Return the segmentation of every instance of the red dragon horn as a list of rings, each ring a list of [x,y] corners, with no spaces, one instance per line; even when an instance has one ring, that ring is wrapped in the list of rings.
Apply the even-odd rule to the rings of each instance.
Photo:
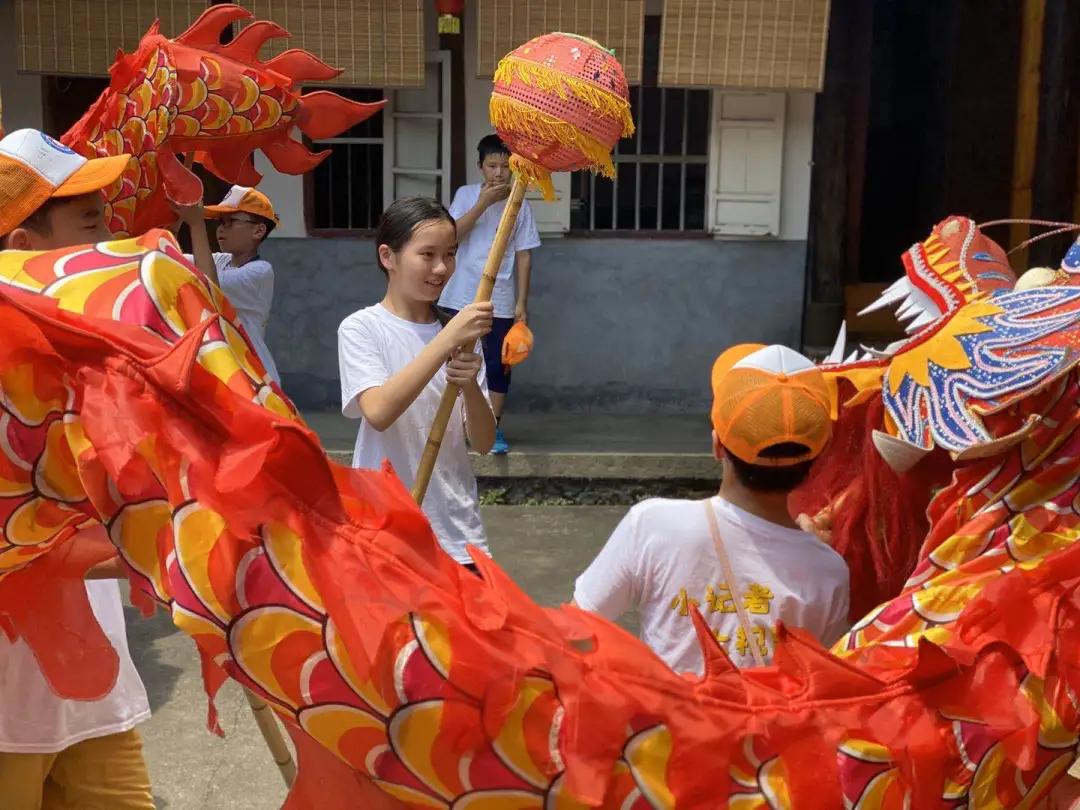
[[[277,170],[291,174],[302,174],[312,170],[330,154],[329,149],[318,153],[312,153],[301,143],[290,138],[269,143],[263,146],[262,150]]]
[[[290,49],[263,63],[264,67],[290,79],[295,83],[307,81],[324,81],[334,78],[342,73],[343,69],[335,68],[329,65],[311,53],[300,49]]]
[[[214,154],[204,153],[199,162],[208,170],[221,179],[230,184],[255,187],[263,177],[254,167],[253,154],[250,150],[247,154],[229,152]]]
[[[292,35],[276,23],[266,20],[258,20],[245,27],[230,43],[218,49],[218,54],[246,64],[254,62],[259,63],[258,54],[263,45],[272,38],[288,38]]]
[[[353,101],[326,91],[318,91],[301,96],[297,122],[302,132],[314,141],[335,136],[372,116],[385,105],[385,101],[366,103]]]

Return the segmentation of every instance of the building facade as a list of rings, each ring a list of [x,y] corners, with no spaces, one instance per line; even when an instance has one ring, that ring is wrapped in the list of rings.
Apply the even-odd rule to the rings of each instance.
[[[403,194],[425,194],[449,203],[456,185],[477,180],[475,143],[491,131],[487,116],[491,64],[506,42],[558,26],[601,38],[614,30],[627,66],[638,132],[616,149],[617,181],[583,175],[556,174],[557,201],[548,204],[529,194],[544,243],[535,253],[529,323],[537,337],[535,353],[516,372],[511,409],[693,410],[707,405],[709,365],[721,350],[738,341],[800,343],[816,89],[774,88],[786,80],[742,78],[738,87],[720,87],[700,22],[687,18],[699,4],[670,0],[622,0],[612,3],[577,3],[576,20],[557,15],[564,3],[527,0],[513,5],[518,18],[506,20],[506,2],[466,2],[460,35],[437,34],[435,3],[387,3],[414,15],[386,35],[413,49],[414,76],[370,87],[357,54],[359,32],[341,33],[357,19],[307,13],[320,3],[247,2],[258,17],[271,17],[293,33],[294,41],[332,62],[353,59],[338,91],[363,100],[387,98],[384,112],[338,138],[312,146],[332,151],[328,160],[307,178],[278,175],[260,155],[256,163],[283,222],[263,250],[276,269],[275,309],[267,333],[287,391],[303,408],[334,408],[339,398],[335,327],[347,313],[380,300],[385,282],[375,263],[371,232],[384,205]],[[0,54],[5,128],[48,125],[58,101],[45,63],[30,74],[14,40]],[[28,0],[0,0],[4,38],[31,37],[33,26],[22,20]],[[826,1],[780,3],[824,27]],[[160,9],[165,34],[179,34],[188,19],[170,29]],[[129,21],[131,49],[142,30]],[[791,31],[812,22],[791,16]],[[321,4],[340,16],[342,2]],[[367,41],[377,35],[368,19]],[[409,24],[422,31],[410,41]],[[187,7],[171,11],[182,19]]]

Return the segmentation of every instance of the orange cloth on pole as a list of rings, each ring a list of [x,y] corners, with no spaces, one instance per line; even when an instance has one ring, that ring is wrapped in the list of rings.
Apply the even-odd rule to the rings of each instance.
[[[502,344],[501,355],[503,364],[507,366],[517,365],[525,360],[531,352],[534,341],[533,334],[524,322],[518,321],[508,331]]]

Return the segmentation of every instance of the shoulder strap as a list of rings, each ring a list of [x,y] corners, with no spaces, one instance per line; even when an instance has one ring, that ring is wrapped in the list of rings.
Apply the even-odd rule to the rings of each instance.
[[[752,632],[752,628],[744,607],[740,599],[739,592],[727,552],[720,533],[714,509],[710,498],[701,502],[706,512],[709,527],[714,545],[728,589],[731,594],[738,619],[746,638],[746,642],[757,666],[764,666],[765,663]]]

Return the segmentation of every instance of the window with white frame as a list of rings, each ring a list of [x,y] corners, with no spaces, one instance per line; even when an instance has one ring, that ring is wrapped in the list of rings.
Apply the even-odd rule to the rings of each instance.
[[[618,177],[613,181],[584,172],[576,172],[571,179],[570,227],[573,232],[705,232],[707,225],[711,91],[701,89],[661,88],[657,86],[660,33],[660,17],[651,15],[645,18],[642,84],[630,87],[632,113],[638,129],[633,137],[620,141],[613,155]]]
[[[399,90],[387,95],[377,89],[338,89],[334,91],[354,100],[368,102],[387,98],[387,103],[382,111],[337,137],[312,143],[313,150],[330,149],[332,153],[311,174],[306,188],[309,231],[317,233],[354,233],[361,235],[374,229],[386,205],[401,196],[429,196],[449,204],[449,118],[450,90],[447,52],[428,53],[425,85],[421,87]]]
[[[312,150],[330,149],[331,153],[311,174],[306,189],[308,200],[308,226],[311,231],[364,231],[374,229],[383,210],[384,151],[384,112],[371,117],[334,138],[313,143]],[[369,102],[384,99],[383,90],[343,88],[334,91],[356,101]]]

